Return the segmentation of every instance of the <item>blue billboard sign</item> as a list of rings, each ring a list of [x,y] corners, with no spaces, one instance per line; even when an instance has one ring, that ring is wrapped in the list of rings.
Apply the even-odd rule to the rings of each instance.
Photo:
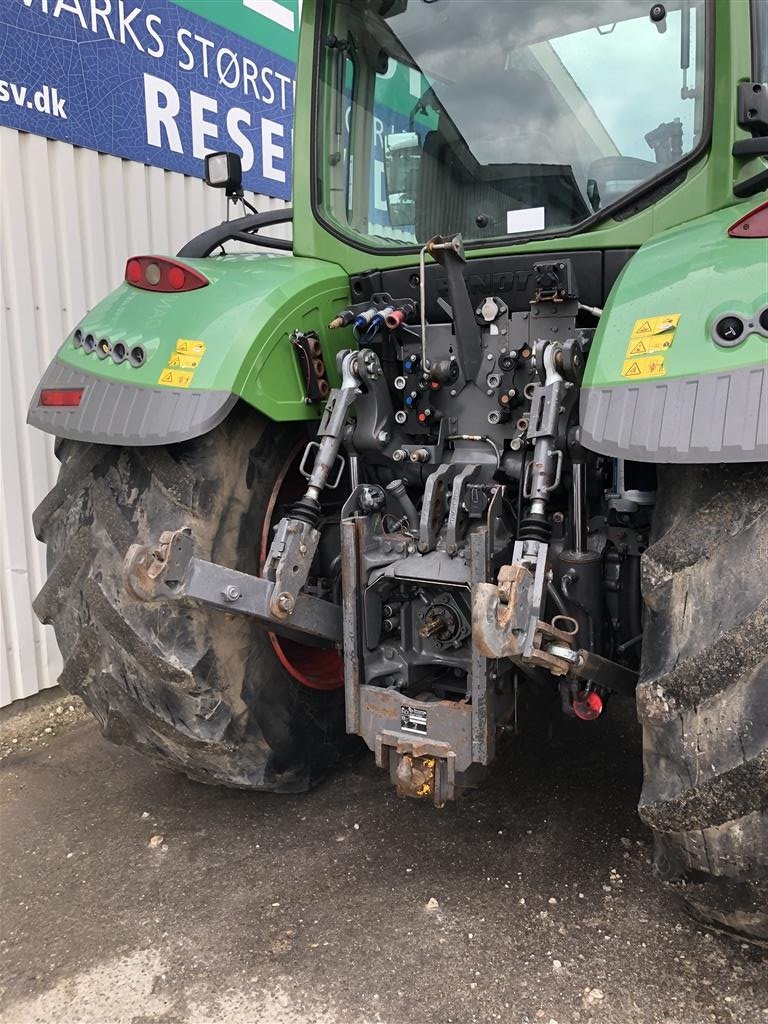
[[[206,153],[228,149],[242,154],[245,188],[282,199],[289,199],[295,79],[295,48],[289,44],[297,35],[297,0],[231,0],[219,10],[238,8],[230,23],[248,25],[247,36],[195,12],[195,0],[156,0],[143,5],[132,0],[0,0],[0,124],[201,178]]]

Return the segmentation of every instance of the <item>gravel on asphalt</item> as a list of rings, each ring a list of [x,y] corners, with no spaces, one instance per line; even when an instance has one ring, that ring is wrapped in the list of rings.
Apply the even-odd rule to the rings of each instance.
[[[2,936],[0,940],[0,1021],[4,1024],[484,1024],[768,1024],[768,952],[705,930],[683,914],[675,896],[652,877],[650,837],[635,813],[641,778],[640,739],[631,715],[611,715],[596,723],[566,723],[508,742],[486,785],[445,808],[397,798],[368,755],[341,769],[311,794],[283,797],[205,787],[155,766],[130,750],[108,745],[91,721],[5,758],[0,769]]]

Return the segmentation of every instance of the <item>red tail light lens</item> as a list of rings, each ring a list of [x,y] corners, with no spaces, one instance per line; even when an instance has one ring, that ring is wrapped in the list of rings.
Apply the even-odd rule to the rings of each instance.
[[[181,290],[184,288],[186,276],[181,267],[173,266],[168,269],[167,276],[168,284],[175,290]]]
[[[599,717],[603,709],[603,701],[599,694],[593,691],[586,693],[582,691],[577,694],[572,703],[573,710],[577,717],[586,721],[590,721]]]
[[[135,259],[131,259],[127,262],[125,274],[125,279],[129,284],[137,285],[142,281],[142,268],[140,262]]]
[[[47,407],[57,407],[70,408],[79,406],[84,392],[84,388],[64,388],[60,389],[42,389],[39,398],[39,405]]]
[[[140,289],[166,293],[187,292],[207,286],[210,282],[204,275],[180,262],[165,257],[137,256],[128,260],[125,271],[125,282]]]
[[[737,238],[768,238],[768,202],[765,202],[738,220],[730,227],[728,232],[729,236]]]

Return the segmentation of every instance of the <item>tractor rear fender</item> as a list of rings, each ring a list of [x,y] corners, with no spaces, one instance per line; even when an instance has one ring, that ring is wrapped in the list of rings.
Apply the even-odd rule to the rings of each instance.
[[[738,220],[758,207],[754,201],[714,212],[658,235],[643,245],[624,268],[608,299],[589,354],[581,397],[582,444],[600,454],[640,461],[666,463],[720,463],[768,460],[768,239],[758,236],[758,223],[728,231]],[[757,215],[768,219],[768,208]]]
[[[182,260],[184,264],[200,272],[210,284],[191,291],[171,293],[143,290],[124,282],[84,317],[61,347],[39,384],[30,404],[28,423],[64,438],[122,445],[150,445],[183,441],[207,432],[223,420],[239,398],[275,421],[314,420],[320,411],[305,402],[305,387],[297,356],[288,338],[294,330],[318,332],[330,385],[339,383],[334,359],[338,349],[354,344],[349,330],[328,331],[327,323],[349,303],[349,277],[337,266],[320,260],[265,254],[245,254]],[[83,389],[78,405],[41,405],[41,391]],[[129,356],[117,363],[113,353],[120,342]],[[96,344],[92,352],[76,340],[90,336]]]

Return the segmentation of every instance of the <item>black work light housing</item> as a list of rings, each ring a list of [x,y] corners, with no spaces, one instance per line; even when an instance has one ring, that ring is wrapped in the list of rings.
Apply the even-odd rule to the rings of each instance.
[[[240,156],[232,152],[218,152],[210,154],[205,157],[205,184],[211,187],[226,189],[227,195],[242,195],[242,165]]]

